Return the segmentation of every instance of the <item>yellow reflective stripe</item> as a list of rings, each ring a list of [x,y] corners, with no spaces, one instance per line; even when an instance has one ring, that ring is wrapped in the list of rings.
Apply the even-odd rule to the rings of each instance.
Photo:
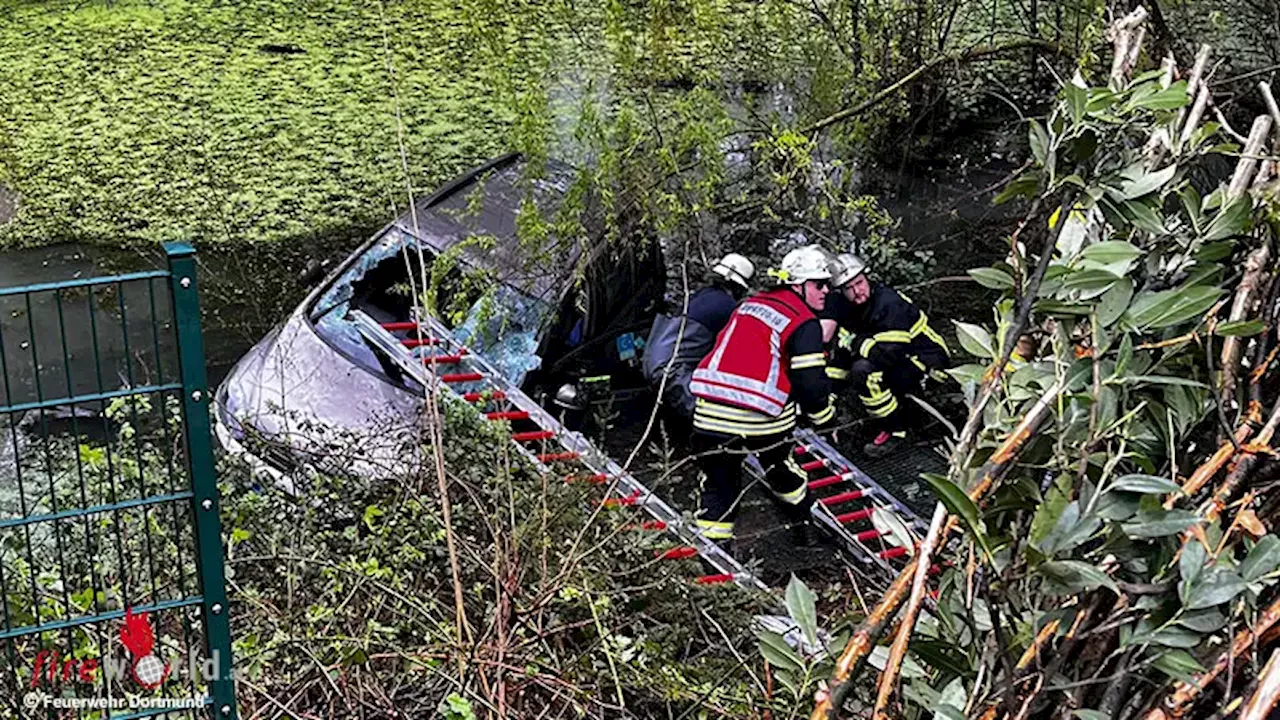
[[[890,402],[880,407],[869,407],[865,408],[870,416],[878,418],[883,418],[888,416],[895,412],[898,408],[898,402],[896,398],[890,398]]]
[[[909,343],[914,336],[911,332],[900,330],[887,330],[874,334],[874,340],[878,342]]]
[[[790,369],[797,370],[823,366],[826,362],[824,353],[819,352],[800,355],[792,357],[790,363]]]
[[[807,483],[809,479],[808,473],[804,470],[794,458],[794,455],[789,455],[784,461],[784,467]],[[805,485],[800,486],[805,488]]]
[[[842,327],[839,330],[837,343],[839,347],[846,349],[852,348],[856,336],[851,332]]]
[[[878,406],[890,401],[893,397],[892,393],[888,390],[884,390],[869,396],[858,396],[863,404],[869,406]]]
[[[827,422],[835,416],[835,407],[829,403],[828,406],[822,410],[816,413],[810,413],[809,417],[815,424],[822,424]]]
[[[804,499],[807,488],[805,484],[802,484],[794,490],[786,493],[780,493],[775,490],[774,493],[780,500],[790,505],[797,505]]]
[[[826,373],[829,378],[839,380],[844,380],[848,378],[850,373],[848,370],[834,366],[828,365],[826,368]]]
[[[929,326],[927,315],[920,311],[920,317],[911,329],[911,334],[913,338],[918,335],[923,334],[930,340],[938,345],[949,355],[949,349],[944,338]]]
[[[743,436],[757,436],[774,434],[787,431],[795,427],[796,423],[794,415],[767,423],[756,423],[738,422],[709,417],[695,412],[693,424],[695,428],[725,434]]]
[[[926,327],[924,333],[927,338],[937,344],[943,351],[949,355],[949,348],[944,338],[930,327]]]
[[[928,372],[928,368],[918,357],[914,356],[910,356],[910,361],[919,369],[923,372]]]
[[[883,371],[876,371],[869,374],[866,381],[867,390],[871,396],[878,396],[889,391],[882,389],[881,384],[883,377]]]
[[[876,341],[872,338],[868,338],[861,343],[859,347],[858,354],[865,358],[868,356]]]
[[[716,521],[697,519],[695,523],[699,531],[706,539],[713,540],[731,539],[733,537],[734,523],[730,522]]]

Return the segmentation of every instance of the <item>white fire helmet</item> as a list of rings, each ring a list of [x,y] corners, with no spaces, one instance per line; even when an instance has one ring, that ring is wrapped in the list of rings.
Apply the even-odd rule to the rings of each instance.
[[[782,261],[780,269],[775,275],[783,284],[800,284],[809,280],[829,280],[832,276],[830,255],[818,245],[812,244],[795,249],[786,254]]]
[[[736,253],[727,253],[712,267],[712,271],[724,278],[741,286],[745,289],[750,290],[750,281],[754,274],[754,265],[748,258]]]
[[[861,258],[852,253],[841,253],[833,260],[833,275],[831,283],[833,288],[840,288],[858,276],[866,271],[866,264]]]

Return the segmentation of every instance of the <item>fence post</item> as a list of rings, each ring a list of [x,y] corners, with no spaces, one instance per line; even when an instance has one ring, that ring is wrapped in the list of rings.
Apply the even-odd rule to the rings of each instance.
[[[171,295],[183,392],[186,447],[193,493],[192,510],[196,528],[198,570],[201,582],[202,612],[205,628],[205,650],[216,670],[216,679],[207,679],[213,701],[212,716],[218,720],[234,720],[237,716],[232,675],[231,644],[225,583],[217,484],[212,448],[209,409],[212,397],[207,384],[194,255],[196,251],[189,243],[165,243],[170,273]]]

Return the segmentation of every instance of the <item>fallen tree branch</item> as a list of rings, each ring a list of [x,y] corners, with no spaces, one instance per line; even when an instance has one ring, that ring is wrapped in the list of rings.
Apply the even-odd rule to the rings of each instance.
[[[1267,720],[1280,697],[1280,649],[1273,652],[1260,676],[1257,689],[1246,704],[1240,715],[1240,720]]]
[[[888,619],[894,616],[906,598],[907,589],[920,566],[921,553],[916,556],[900,573],[871,614],[854,633],[837,662],[833,680],[836,686],[827,696],[820,699],[811,716],[811,720],[835,719],[838,715],[838,710],[853,688],[852,680],[865,662]],[[1046,390],[1024,417],[1020,424],[997,449],[983,470],[981,480],[968,491],[969,498],[976,503],[983,499],[998,480],[1012,468],[1014,459],[1048,416],[1054,401],[1063,389],[1060,381]],[[951,517],[939,535],[944,541],[959,524],[958,518]],[[905,621],[899,627],[899,635],[907,625]]]
[[[1050,41],[1032,38],[1023,38],[992,45],[983,45],[945,53],[935,57],[857,105],[836,112],[802,129],[801,133],[807,135],[818,132],[836,124],[857,116],[870,110],[939,66],[951,62],[968,62],[1011,51],[1034,47],[1043,48],[1059,54],[1066,52],[1061,46]]]

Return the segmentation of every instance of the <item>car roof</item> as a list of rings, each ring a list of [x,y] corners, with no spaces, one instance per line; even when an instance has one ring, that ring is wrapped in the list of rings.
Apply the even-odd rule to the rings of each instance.
[[[536,168],[520,155],[510,155],[496,161],[480,171],[463,176],[432,196],[417,201],[414,210],[403,214],[394,223],[395,227],[439,253],[455,248],[460,260],[468,266],[496,271],[500,281],[534,297],[554,303],[563,295],[572,281],[574,270],[583,251],[583,238],[549,236],[547,241],[528,248],[519,239],[517,229],[521,212],[531,201],[543,218],[556,218],[575,179],[574,169],[564,163],[548,160]]]

